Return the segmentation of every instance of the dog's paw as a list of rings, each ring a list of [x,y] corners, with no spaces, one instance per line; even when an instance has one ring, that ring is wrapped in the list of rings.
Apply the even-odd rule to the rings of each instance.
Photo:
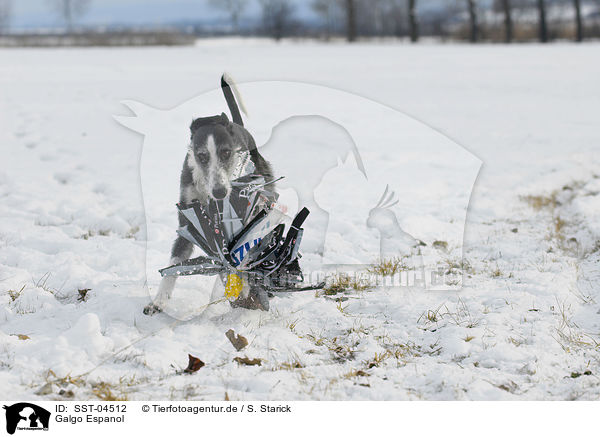
[[[252,289],[249,294],[246,298],[240,298],[230,303],[232,307],[237,308],[242,308],[256,310],[269,311],[269,297],[268,293],[264,290],[260,289]]]
[[[153,303],[150,303],[143,309],[143,313],[146,315],[154,315],[154,314],[162,312],[162,308]]]

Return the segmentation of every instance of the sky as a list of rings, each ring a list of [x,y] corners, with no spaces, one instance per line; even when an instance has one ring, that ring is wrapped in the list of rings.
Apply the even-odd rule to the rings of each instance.
[[[89,10],[78,22],[83,25],[131,24],[136,25],[160,25],[185,21],[193,21],[203,23],[212,23],[226,20],[226,14],[210,6],[208,0],[91,0],[92,2]],[[13,11],[12,28],[17,29],[22,29],[38,27],[56,27],[62,24],[59,16],[52,9],[53,0],[13,0]],[[310,6],[311,0],[294,0],[297,14],[299,18],[309,18],[313,16]],[[258,18],[258,6],[256,0],[251,0],[245,14],[246,18]]]
[[[228,22],[227,17],[224,13],[210,6],[209,0],[91,0],[90,8],[77,24],[94,26],[113,25],[133,25],[156,26],[185,22],[193,22],[206,24],[223,23]],[[12,0],[13,8],[12,28],[17,30],[22,29],[62,27],[61,18],[53,10],[53,4],[58,0]],[[310,7],[313,0],[292,0],[297,18],[306,21],[316,20],[316,16]],[[247,20],[255,21],[259,16],[259,8],[257,0],[250,0],[244,16]],[[419,2],[421,8],[438,4],[444,0],[428,0]]]

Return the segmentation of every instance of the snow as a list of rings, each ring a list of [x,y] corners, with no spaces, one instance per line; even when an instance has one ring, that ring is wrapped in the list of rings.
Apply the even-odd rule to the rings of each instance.
[[[80,399],[93,399],[92,384],[105,382],[130,399],[244,399],[406,400],[596,399],[600,393],[598,297],[600,273],[600,181],[598,104],[600,63],[594,57],[598,44],[497,46],[366,44],[273,43],[257,40],[223,44],[216,40],[185,48],[2,50],[0,67],[2,167],[0,171],[0,384],[12,399],[55,399],[63,383]],[[318,149],[319,139],[287,117],[304,114],[330,141],[354,141],[362,157],[368,179],[362,178],[353,152],[332,164],[323,178],[306,172],[316,189],[314,202],[332,209],[323,255],[341,263],[353,248],[364,243],[361,261],[372,256],[378,233],[365,227],[362,217],[375,205],[391,179],[401,203],[394,208],[401,228],[427,243],[435,263],[467,261],[461,290],[426,290],[415,287],[382,287],[327,296],[307,292],[276,295],[268,313],[231,308],[225,302],[197,311],[223,292],[207,278],[180,278],[169,313],[146,317],[141,311],[157,288],[156,266],[165,267],[175,228],[178,174],[185,153],[191,116],[215,114],[226,108],[215,86],[224,69],[235,75],[250,113],[247,125],[277,170],[299,180],[303,176],[277,144],[296,141]],[[304,266],[319,266],[319,237],[309,235],[308,221]],[[229,328],[249,339],[249,347],[237,353],[224,334]],[[194,375],[181,375],[189,352],[207,364]],[[283,183],[284,197],[292,212],[309,189],[296,193]],[[237,356],[263,359],[263,366],[241,366],[231,360]],[[449,242],[449,255],[432,251],[435,239]],[[347,194],[330,188],[340,179],[353,184]],[[52,395],[36,394],[47,382],[57,380]],[[537,210],[531,196],[556,200]],[[119,125],[113,118],[143,133],[145,137]]]

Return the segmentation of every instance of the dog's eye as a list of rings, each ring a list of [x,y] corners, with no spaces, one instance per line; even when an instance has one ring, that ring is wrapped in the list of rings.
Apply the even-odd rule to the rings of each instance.
[[[221,151],[221,155],[220,153],[222,159],[229,159],[229,158],[231,155],[231,151],[229,150],[225,150]]]
[[[205,164],[209,162],[210,156],[208,153],[199,153],[198,156],[199,161],[203,164]]]

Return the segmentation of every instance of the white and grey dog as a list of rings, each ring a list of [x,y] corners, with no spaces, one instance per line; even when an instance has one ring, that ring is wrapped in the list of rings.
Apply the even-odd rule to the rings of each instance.
[[[231,192],[231,182],[245,152],[249,153],[256,173],[264,176],[267,182],[274,180],[271,165],[259,154],[254,140],[250,133],[243,127],[243,123],[234,93],[239,96],[231,79],[224,74],[221,79],[221,86],[234,122],[230,122],[226,114],[195,119],[190,126],[191,140],[183,165],[180,181],[180,202],[189,203],[196,200],[206,205],[211,198],[218,200],[226,198]],[[156,299],[144,308],[144,313],[148,315],[162,311],[172,295],[177,276],[167,276],[162,279]],[[170,264],[177,264],[192,257],[193,245],[179,235],[173,243]],[[255,304],[251,299],[248,307],[267,309]],[[183,217],[179,212],[179,225],[185,225]],[[243,302],[239,306],[247,306]]]

